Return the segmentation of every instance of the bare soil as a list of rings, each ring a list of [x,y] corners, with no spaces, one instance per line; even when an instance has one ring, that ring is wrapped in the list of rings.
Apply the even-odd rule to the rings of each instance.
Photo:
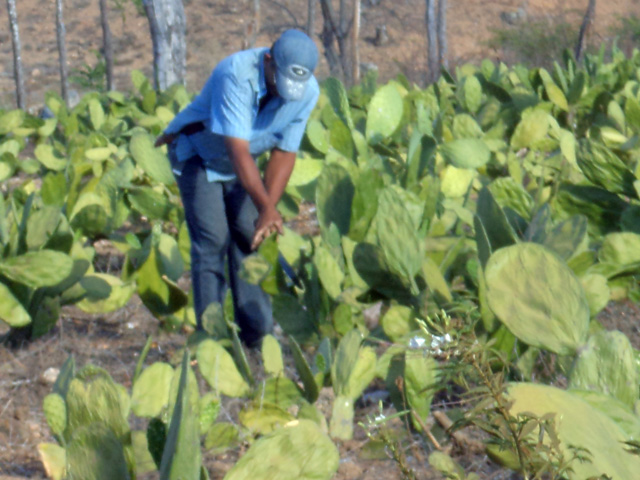
[[[487,42],[496,28],[515,28],[530,20],[545,18],[562,20],[579,26],[587,6],[587,0],[467,0],[448,2],[447,16],[448,44],[447,58],[451,66],[484,58],[500,59],[501,53],[488,48]],[[361,62],[377,65],[382,79],[388,79],[402,72],[413,82],[423,84],[425,80],[427,47],[424,0],[363,0],[360,42]],[[253,0],[185,0],[188,45],[187,86],[192,91],[198,91],[217,62],[243,45],[248,23],[252,17]],[[44,91],[60,89],[55,20],[55,1],[18,0],[17,7],[27,94],[27,106],[37,107],[42,104]],[[150,77],[152,72],[152,50],[147,19],[137,13],[132,1],[108,2],[110,10],[109,19],[114,45],[116,89],[125,90],[130,87],[130,71],[139,68]],[[64,7],[69,70],[90,69],[96,65],[96,53],[103,47],[98,0],[65,0]],[[293,27],[305,28],[307,21],[307,0],[261,0],[261,26],[255,45],[269,46],[283,29]],[[640,0],[608,0],[597,2],[595,19],[589,41],[596,46],[612,37],[610,30],[621,18],[640,15]],[[15,105],[11,38],[9,28],[1,27],[0,32],[0,108],[9,108]],[[322,17],[318,5],[313,38],[321,48]],[[390,41],[380,46],[373,44],[377,29],[385,25]],[[0,24],[8,26],[6,2],[0,2]],[[323,57],[317,75],[322,78],[328,75],[327,63]],[[121,9],[116,8],[117,3],[124,4]]]
[[[50,368],[59,368],[69,355],[73,355],[79,367],[89,363],[106,368],[116,381],[129,389],[141,349],[150,335],[154,339],[146,364],[158,361],[175,363],[186,337],[184,332],[169,333],[160,329],[157,321],[135,296],[123,309],[107,315],[89,315],[73,307],[65,307],[57,326],[45,336],[15,348],[0,346],[0,480],[45,479],[46,475],[37,452],[38,443],[55,442],[42,412],[42,401],[52,388],[44,373]],[[356,425],[354,440],[338,443],[341,461],[335,480],[378,479],[399,480],[405,478],[398,467],[381,445],[369,442],[364,429]],[[440,431],[438,438],[440,442],[468,472],[475,472],[484,480],[510,480],[513,474],[491,462],[484,453],[458,445]],[[427,439],[416,434],[409,434],[399,421],[391,425],[399,438],[403,438],[407,466],[413,470],[417,480],[440,480],[444,478],[428,466],[427,457],[434,447]],[[629,337],[635,348],[640,347],[640,306],[631,302],[610,303],[598,318],[606,328],[621,330]],[[204,463],[213,479],[221,479],[246,450],[248,444],[244,443],[222,454],[204,453]],[[357,405],[356,422],[366,422],[366,417],[377,412],[377,402],[362,399]],[[222,415],[237,419],[237,414],[241,406],[236,399],[224,402]],[[318,402],[319,408],[328,415],[331,409],[332,389],[324,389]],[[258,355],[250,355],[250,362],[255,372],[260,368]],[[150,473],[139,477],[143,480],[157,480],[157,473]],[[385,405],[385,414],[393,413],[391,405]],[[144,425],[135,424],[135,428],[144,430]]]
[[[50,367],[60,367],[68,355],[74,355],[78,365],[90,363],[106,368],[117,381],[129,388],[139,354],[148,336],[155,337],[147,362],[172,360],[185,341],[184,332],[168,333],[161,330],[157,321],[135,296],[125,308],[108,315],[88,315],[71,306],[65,308],[56,327],[42,338],[15,348],[0,347],[0,480],[46,477],[37,452],[38,443],[54,441],[41,410],[42,400],[52,389],[42,375]],[[361,41],[361,61],[378,65],[382,80],[402,72],[413,82],[423,84],[426,70],[425,0],[364,0]],[[454,65],[500,55],[485,45],[492,29],[505,27],[504,13],[517,12],[521,7],[529,18],[560,16],[578,25],[586,7],[587,0],[504,0],[493,2],[482,0],[448,2],[449,62]],[[246,0],[185,0],[188,28],[188,88],[194,92],[203,84],[211,70],[220,59],[241,47],[253,2]],[[59,90],[55,26],[55,3],[36,0],[18,0],[17,4],[29,107],[41,106],[46,90]],[[152,55],[147,20],[136,13],[132,3],[126,1],[123,10],[117,10],[111,1],[110,22],[115,44],[116,85],[121,91],[130,88],[130,71],[136,68],[151,76]],[[69,65],[71,71],[95,65],[101,41],[98,1],[67,0],[64,5]],[[372,449],[363,430],[357,426],[354,440],[340,444],[341,464],[335,479],[403,479],[396,464],[387,458],[383,450]],[[284,28],[306,25],[306,0],[266,0],[262,2],[262,25],[257,45],[269,45]],[[640,348],[640,306],[630,302],[610,304],[599,317],[607,329],[618,329],[627,334],[636,348]],[[592,42],[606,41],[610,27],[622,16],[640,15],[640,0],[609,0],[598,2]],[[2,26],[0,30],[0,108],[11,108],[15,105],[10,30]],[[491,464],[485,455],[457,448],[445,438],[456,458],[468,472],[477,472],[482,479],[510,479],[512,474]],[[420,437],[408,437],[407,462],[419,479],[440,479],[439,475],[429,469],[426,458],[432,446]],[[227,453],[218,455],[205,454],[205,462],[213,479],[221,479],[245,449],[244,445]],[[387,27],[389,42],[381,47],[373,44],[376,28],[382,25]],[[371,404],[360,403],[356,420],[362,420],[376,408]],[[6,2],[0,2],[0,24],[7,25]],[[324,58],[317,74],[321,78],[329,73]],[[314,33],[319,34],[322,28],[319,11]]]

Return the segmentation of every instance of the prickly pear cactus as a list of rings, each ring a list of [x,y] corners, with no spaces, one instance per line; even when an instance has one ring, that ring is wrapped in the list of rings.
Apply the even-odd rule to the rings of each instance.
[[[392,188],[386,188],[381,194],[377,213],[375,218],[377,227],[377,239],[391,272],[399,276],[411,290],[412,294],[417,295],[419,292],[415,279],[421,268],[424,249],[424,242],[421,241],[410,213],[399,195]]]
[[[362,336],[358,330],[354,329],[345,335],[339,344],[331,370],[333,387],[337,397],[333,409],[330,429],[333,438],[350,439],[353,434],[354,401],[359,397],[375,376],[377,357],[374,350],[370,347],[361,347]]]
[[[399,126],[401,122],[403,114],[403,99],[398,89],[392,82],[377,90],[369,104],[366,126],[366,137],[370,144],[376,144],[393,134]]]
[[[64,437],[70,437],[77,429],[97,423],[101,423],[111,430],[119,438],[125,438],[130,429],[125,414],[127,409],[122,394],[107,372],[96,367],[85,368],[70,383],[66,398],[67,410],[67,430]]]
[[[611,192],[625,195],[633,197],[638,197],[633,185],[636,179],[634,174],[620,158],[606,146],[587,139],[585,139],[580,142],[577,154],[577,161],[580,168],[586,177],[594,184],[602,187]]]
[[[148,449],[158,469],[160,467],[162,459],[162,455],[166,441],[167,435],[167,428],[165,423],[159,418],[152,418],[149,423],[146,432]]]
[[[138,166],[142,168],[153,180],[166,185],[171,185],[176,181],[166,156],[161,150],[153,147],[153,138],[148,133],[138,133],[131,138],[129,147],[132,155]]]
[[[580,448],[586,449],[589,461],[583,462],[577,460],[571,463],[572,470],[568,474],[569,480],[582,480],[587,478],[598,477],[604,474],[614,479],[629,480],[635,479],[640,471],[640,458],[625,450],[624,442],[629,439],[622,429],[611,419],[600,411],[592,407],[578,396],[554,387],[527,383],[515,383],[508,387],[508,396],[513,403],[510,410],[513,415],[528,412],[540,417],[549,414],[555,414],[555,426],[560,443],[559,447],[569,458],[571,454],[570,449]]]
[[[62,438],[67,425],[67,409],[63,397],[56,393],[51,393],[44,398],[43,403],[43,409],[47,423],[56,437]]]
[[[164,446],[160,468],[160,480],[200,480],[201,456],[198,419],[192,407],[193,402],[189,399],[190,391],[188,387],[189,353],[185,350],[182,362],[179,386],[175,406]]]
[[[171,365],[161,362],[156,362],[144,370],[133,386],[132,391],[132,410],[137,416],[144,417],[157,417],[169,403],[169,395],[174,371]]]
[[[213,340],[204,340],[198,347],[196,355],[201,373],[205,379],[214,390],[228,396],[239,397],[248,394],[250,389],[247,383],[239,372],[231,355],[218,343]]]
[[[576,389],[591,390],[607,394],[621,401],[632,409],[638,398],[640,382],[633,349],[628,338],[620,331],[601,331],[590,337],[585,348],[581,349],[571,373],[569,386]]]
[[[277,376],[283,372],[284,368],[281,349],[277,340],[272,335],[268,335],[263,338],[261,351],[262,355],[265,372],[270,375]]]
[[[116,479],[129,480],[130,478],[122,444],[113,431],[103,424],[98,422],[89,425],[83,426],[75,431],[67,450],[67,480],[111,480]]]
[[[307,420],[296,420],[256,441],[247,452],[227,474],[224,480],[253,480],[257,479],[288,480],[294,479],[305,480],[330,480],[337,470],[339,462],[339,455],[336,447],[314,422]]]
[[[562,355],[573,354],[586,340],[590,315],[589,306],[580,282],[565,263],[545,247],[531,243],[521,243],[497,250],[490,256],[485,273],[488,301],[491,309],[516,337],[530,345],[549,350]]]
[[[430,409],[435,391],[434,387],[438,379],[438,365],[436,361],[424,351],[416,350],[407,350],[405,353],[404,386],[407,400],[413,411],[412,420],[415,428],[421,431],[430,413]],[[420,420],[416,419],[415,416],[419,416]]]
[[[61,480],[64,478],[66,471],[66,452],[64,448],[59,445],[50,443],[42,443],[38,445],[38,451],[42,462],[46,472],[47,476],[53,480]]]

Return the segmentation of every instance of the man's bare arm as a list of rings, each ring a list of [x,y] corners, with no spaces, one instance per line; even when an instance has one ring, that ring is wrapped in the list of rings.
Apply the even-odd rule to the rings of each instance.
[[[241,184],[245,189],[254,203],[259,213],[256,224],[256,228],[252,242],[252,249],[256,248],[263,240],[276,231],[283,233],[282,225],[283,221],[276,208],[277,200],[273,200],[261,178],[258,168],[249,150],[249,144],[246,140],[230,137],[225,137],[225,144],[235,172]],[[275,185],[279,185],[282,181],[280,175],[271,173],[271,177],[276,177]]]
[[[271,200],[276,206],[282,196],[290,177],[294,167],[296,158],[296,153],[282,150],[275,148],[271,151],[269,161],[265,171],[264,184]]]

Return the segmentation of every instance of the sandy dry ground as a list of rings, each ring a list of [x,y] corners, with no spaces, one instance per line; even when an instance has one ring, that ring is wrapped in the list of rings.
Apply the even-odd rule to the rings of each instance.
[[[382,79],[392,77],[401,71],[416,83],[424,83],[426,68],[425,0],[362,0],[361,62],[377,64]],[[523,20],[545,18],[561,19],[579,26],[588,0],[471,0],[457,1],[449,0],[447,12],[448,40],[448,62],[453,65],[488,57],[496,60],[501,55],[486,45],[494,29],[507,27],[504,18],[510,14],[519,14]],[[253,0],[185,0],[188,46],[188,88],[193,91],[200,88],[211,70],[220,59],[241,47],[248,22],[252,15]],[[29,106],[41,105],[44,91],[59,88],[58,62],[55,27],[55,1],[19,0],[17,6]],[[128,89],[131,69],[140,69],[150,76],[152,69],[152,52],[147,19],[136,12],[132,1],[123,0],[124,8],[119,10],[110,2],[110,25],[115,46],[115,75],[117,89]],[[95,65],[97,52],[102,46],[98,0],[65,0],[64,5],[69,67],[71,71]],[[305,27],[307,20],[307,0],[261,0],[261,28],[257,41],[257,45],[269,45],[283,29],[290,27]],[[609,27],[617,23],[620,17],[640,16],[640,0],[609,0],[597,2],[594,32],[590,41],[597,44],[610,37]],[[0,108],[15,105],[11,40],[9,32],[6,2],[0,2]],[[390,41],[382,46],[373,45],[376,29],[382,25],[386,26]],[[314,32],[319,47],[322,19],[318,9]],[[324,57],[317,74],[322,77],[329,73]]]

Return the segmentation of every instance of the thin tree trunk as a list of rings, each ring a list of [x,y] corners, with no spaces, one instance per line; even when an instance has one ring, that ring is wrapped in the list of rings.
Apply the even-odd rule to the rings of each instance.
[[[113,68],[113,51],[112,38],[108,20],[108,12],[106,0],[99,0],[100,5],[101,19],[103,35],[103,48],[106,65],[106,88],[108,92],[114,89]]]
[[[308,0],[308,14],[307,21],[306,32],[309,37],[313,38],[313,33],[315,21],[316,13],[316,6],[317,0]]]
[[[579,36],[575,50],[576,61],[579,62],[583,53],[584,48],[584,44],[587,36],[588,36],[594,21],[595,13],[596,0],[589,0],[588,8],[586,12],[579,32]]]
[[[256,38],[259,33],[261,26],[261,15],[260,0],[253,0],[254,10],[254,35]]]
[[[340,0],[340,15],[339,30],[336,35],[339,48],[344,80],[347,85],[351,85],[353,82],[351,65],[352,55],[348,45],[349,21],[347,17],[347,6],[348,0]]]
[[[16,93],[17,105],[19,109],[25,109],[26,96],[24,82],[24,76],[21,53],[21,46],[15,0],[7,0],[7,5],[9,17],[9,21],[12,38],[13,54],[14,72],[14,76],[16,87]]]
[[[434,82],[438,76],[438,56],[436,18],[435,11],[436,13],[435,4],[436,0],[426,0],[426,19],[425,17],[427,31],[428,45],[428,51],[427,66],[428,70],[427,75],[428,84]]]
[[[349,32],[354,19],[347,18],[350,3],[346,0],[340,0],[339,9],[339,18],[336,18],[331,0],[320,0],[323,22],[322,40],[325,51],[325,56],[329,64],[331,75],[341,78],[345,84],[350,85],[352,82],[353,70],[352,72],[353,50],[349,44],[350,40]],[[338,46],[338,50],[336,53],[335,42]]]
[[[142,0],[148,18],[153,47],[154,63],[154,84],[156,89],[163,90],[175,84],[185,84],[186,64],[186,22],[182,0]]]
[[[242,50],[256,47],[255,46],[260,27],[260,0],[253,0],[253,19],[245,25],[244,34],[242,42]]]
[[[61,95],[68,108],[69,106],[68,79],[67,57],[66,44],[66,32],[63,13],[63,0],[56,0],[56,30],[57,44],[59,55],[59,66],[61,82]]]
[[[331,0],[320,0],[323,22],[322,41],[325,51],[325,56],[329,66],[330,74],[335,77],[341,77],[341,71],[339,59],[334,44],[334,40],[336,28],[334,24],[333,11],[331,4]]]
[[[447,51],[447,34],[446,21],[447,0],[439,0],[438,11],[438,58],[440,67],[448,68]]]
[[[159,77],[158,66],[160,53],[159,52],[160,48],[159,43],[160,42],[157,23],[155,20],[154,6],[153,5],[152,0],[143,0],[143,5],[148,21],[152,43],[153,57],[154,79],[154,86],[156,90],[159,89],[158,82],[159,84]]]
[[[352,40],[352,48],[353,52],[352,63],[352,79],[354,83],[358,83],[360,79],[360,70],[359,39],[361,19],[361,0],[354,0],[354,19],[352,33],[353,33]]]

